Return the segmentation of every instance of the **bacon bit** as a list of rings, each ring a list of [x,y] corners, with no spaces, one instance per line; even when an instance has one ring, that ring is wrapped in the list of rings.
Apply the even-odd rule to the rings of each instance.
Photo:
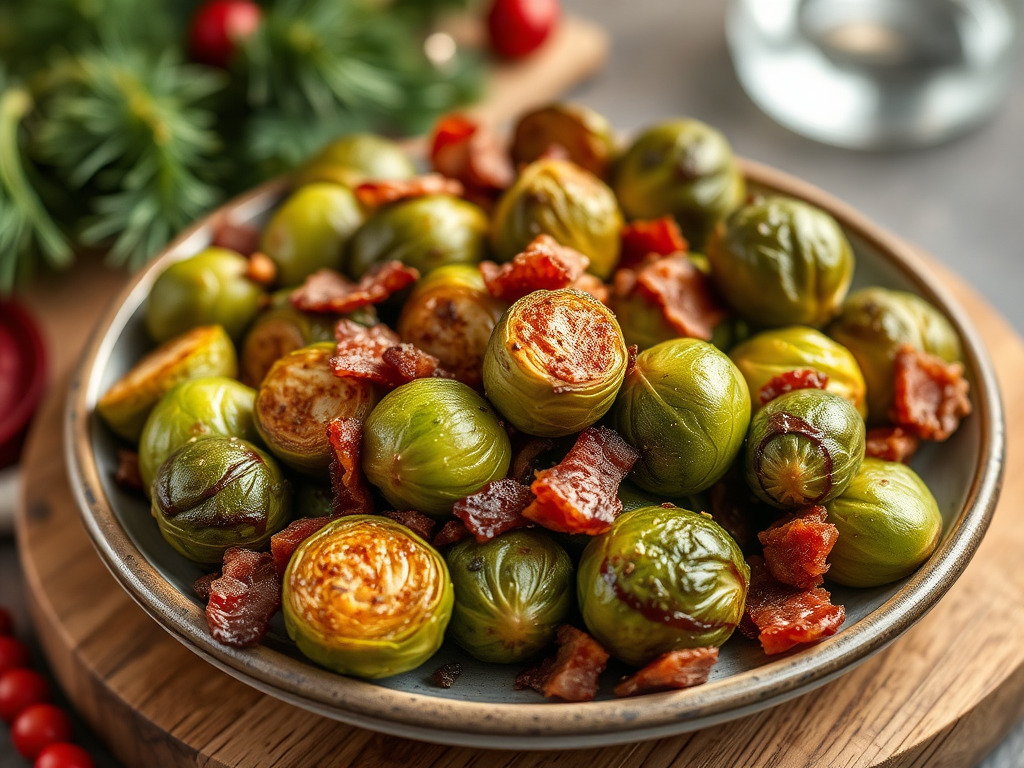
[[[429,195],[440,195],[462,196],[464,192],[463,184],[456,179],[446,177],[437,173],[406,179],[395,179],[367,181],[357,186],[354,192],[360,203],[369,208],[373,208],[402,200]]]
[[[380,303],[415,282],[419,276],[418,270],[406,266],[399,261],[393,260],[384,263],[368,271],[357,283],[353,283],[341,274],[329,269],[322,269],[308,276],[302,286],[290,292],[290,301],[295,308],[303,311],[344,314],[365,306]]]
[[[624,226],[621,232],[620,268],[636,268],[649,261],[651,256],[655,257],[688,252],[689,246],[673,217],[669,215],[655,220],[636,220]]]
[[[531,522],[522,516],[522,512],[533,500],[533,494],[528,487],[510,478],[505,478],[485,484],[479,491],[456,502],[453,510],[455,517],[462,521],[479,543],[488,541],[505,532],[519,528],[530,526]]]
[[[248,265],[247,276],[249,280],[263,286],[268,286],[274,283],[277,276],[277,265],[267,255],[259,251],[255,251],[250,255]]]
[[[386,517],[408,528],[426,541],[431,541],[436,522],[422,513],[411,510],[405,511],[387,511],[381,514]]]
[[[773,577],[782,583],[801,589],[810,589],[823,584],[823,575],[830,569],[826,559],[839,537],[837,526],[827,522],[827,510],[820,506],[813,506],[788,514],[757,535],[764,548],[764,560]]]
[[[470,138],[478,129],[477,123],[466,116],[458,113],[451,113],[440,117],[435,127],[431,142],[430,158],[436,169],[446,175],[451,175],[444,170],[436,167],[436,159],[447,147],[460,145]]]
[[[262,235],[260,228],[251,224],[235,222],[231,220],[224,220],[216,227],[213,234],[211,245],[215,247],[225,248],[247,256],[251,255],[258,250]]]
[[[330,469],[331,484],[334,495],[333,502],[334,516],[357,514],[374,514],[374,507],[370,491],[362,472],[361,455],[363,432],[363,425],[361,419],[351,417],[331,419],[327,427],[327,434],[332,450]]]
[[[540,155],[530,162],[534,162],[542,160],[553,160],[572,161],[572,156],[569,150],[560,143],[555,142],[548,145]],[[520,168],[530,164],[528,161],[527,163],[521,163]]]
[[[710,341],[716,326],[728,317],[728,313],[715,294],[709,278],[703,273],[684,255],[662,257],[638,268],[633,280],[620,269],[614,278],[616,295],[626,298],[635,294],[654,306],[659,306],[667,323],[682,336]]]
[[[683,689],[707,683],[712,668],[718,659],[719,651],[718,647],[702,647],[667,652],[619,684],[613,691],[616,696],[623,697],[676,689]]]
[[[442,117],[438,122],[431,143],[431,162],[434,169],[445,176],[463,182],[466,197],[486,204],[511,185],[515,175],[510,159],[495,135],[464,115],[453,114]]]
[[[518,447],[511,463],[508,477],[520,483],[528,486],[533,482],[535,470],[539,459],[542,454],[554,447],[554,441],[547,438],[524,435],[520,438],[524,441]]]
[[[635,344],[628,346],[627,351],[628,357],[626,373],[627,377],[632,372],[635,367],[639,351],[639,346]]]
[[[571,248],[560,245],[551,235],[541,234],[528,244],[525,250],[514,257],[511,262],[500,265],[487,261],[481,263],[479,268],[489,292],[497,298],[512,302],[536,290],[555,290],[569,286],[584,274],[590,262],[588,257]]]
[[[545,697],[562,699],[566,701],[580,702],[593,700],[599,688],[598,678],[606,667],[609,655],[590,635],[569,625],[563,625],[558,628],[557,639],[559,648],[557,656],[542,687],[542,692]]]
[[[802,389],[819,389],[824,390],[827,386],[829,378],[826,374],[813,369],[799,369],[785,372],[774,377],[759,389],[759,398],[762,405],[766,404],[777,397],[792,391]]]
[[[543,693],[544,685],[554,666],[556,661],[556,656],[551,656],[544,659],[538,664],[519,673],[515,679],[514,684],[514,690],[522,690],[531,689],[539,693]]]
[[[212,583],[221,577],[221,571],[207,574],[197,579],[193,584],[193,589],[203,603],[209,602]]]
[[[142,491],[144,486],[139,467],[139,456],[137,452],[125,449],[118,449],[117,453],[118,463],[114,478],[116,485],[125,490],[135,492]]]
[[[608,530],[622,508],[618,495],[619,484],[639,458],[639,453],[613,430],[605,427],[589,427],[581,432],[573,448],[557,466],[539,472],[531,487],[536,498],[523,512],[523,516],[551,530],[568,533],[585,533],[595,536]]]
[[[919,438],[900,427],[879,427],[868,430],[866,437],[866,456],[900,463],[909,464],[920,444]]]
[[[800,644],[815,642],[836,633],[845,619],[845,608],[841,605],[831,605],[829,592],[820,587],[808,590],[801,590],[778,582],[771,574],[763,558],[754,556],[747,559],[751,569],[751,583],[748,591],[744,619],[740,626],[741,631],[749,637],[759,639],[766,653],[772,655],[784,652]]]
[[[956,431],[962,418],[970,414],[972,410],[968,396],[969,384],[963,377],[963,366],[958,363],[947,363],[940,358],[915,349],[908,344],[899,349],[895,361],[894,404],[890,417],[897,425],[924,440],[944,441]]]
[[[415,379],[426,378],[455,378],[452,374],[441,367],[439,359],[419,349],[411,343],[401,343],[385,350],[382,355],[383,361],[392,367],[402,383],[407,383]]]
[[[292,556],[301,543],[310,536],[318,531],[333,519],[328,516],[308,518],[301,518],[294,521],[285,528],[272,536],[270,542],[272,555],[279,575],[283,576]]]
[[[281,585],[272,554],[260,553],[232,546],[225,552],[221,577],[211,582],[206,612],[207,621],[214,639],[228,646],[242,648],[257,644],[265,635],[270,619],[280,606],[281,596]]]
[[[575,280],[570,287],[571,287],[589,294],[602,303],[607,305],[610,300],[610,291],[609,286],[594,275],[586,273]]]
[[[463,666],[456,662],[442,665],[433,672],[431,676],[432,682],[437,686],[444,689],[450,689],[463,673]]]
[[[437,549],[456,543],[472,535],[461,520],[449,520],[442,527],[432,542],[433,547]]]
[[[334,375],[342,377],[366,378],[386,386],[399,386],[402,381],[395,368],[384,361],[383,354],[388,348],[400,345],[400,339],[396,333],[383,323],[367,328],[347,319],[341,319],[336,327],[335,336],[337,341],[336,356],[329,360]]]

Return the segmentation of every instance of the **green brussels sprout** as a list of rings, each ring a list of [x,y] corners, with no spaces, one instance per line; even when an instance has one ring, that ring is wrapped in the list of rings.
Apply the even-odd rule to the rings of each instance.
[[[554,641],[557,628],[565,619],[572,605],[572,568],[568,554],[546,535],[536,531],[511,531],[483,544],[471,539],[461,542],[450,549],[446,557],[454,588],[455,604],[449,631],[451,637],[475,658],[485,662],[504,663],[520,662],[534,656]]]
[[[453,380],[428,378],[415,380],[397,388],[383,398],[365,422],[362,464],[366,476],[397,509],[418,511],[436,518],[444,518],[450,515],[455,502],[477,491],[487,483],[506,476],[511,457],[511,444],[497,414],[486,400],[466,385]]]
[[[568,159],[580,167],[600,178],[605,178],[616,151],[614,130],[606,118],[588,107],[579,104],[561,103],[546,106],[523,115],[516,124],[511,147],[511,157],[517,166],[531,163],[541,158],[553,145],[562,148],[568,155]]]
[[[335,520],[305,540],[293,554],[283,578],[282,605],[286,630],[301,652],[316,663],[341,674],[374,679],[395,675],[419,667],[439,649],[453,610],[453,591],[448,569],[441,555],[406,527],[382,516],[352,515]]]
[[[745,182],[727,140],[716,130],[698,120],[680,119],[661,123],[644,131],[620,158],[613,172],[613,187],[624,212],[629,219],[655,219],[667,215],[673,215],[689,243],[699,250],[715,224],[743,202],[745,195]]]
[[[225,549],[234,546],[258,549],[267,544],[272,535],[285,527],[290,519],[290,492],[277,463],[245,440],[218,436],[187,443],[159,467],[152,488],[152,513],[165,540],[186,558],[201,564],[221,564]]]
[[[642,454],[631,475],[633,481],[647,491],[670,498],[679,498],[708,488],[723,476],[740,452],[750,419],[750,396],[743,376],[727,356],[709,343],[694,339],[677,339],[659,344],[639,354],[633,368],[627,376],[611,413],[612,426]]]
[[[905,344],[950,362],[961,362],[962,354],[959,338],[949,321],[931,304],[914,294],[877,287],[860,289],[848,297],[840,314],[827,329],[829,335],[849,350],[857,361],[866,381],[868,409],[874,423],[886,422],[893,401],[894,363],[897,352]]]
[[[342,270],[346,245],[363,222],[364,214],[355,196],[348,187],[331,183],[315,183],[300,188],[291,194],[272,216],[264,231],[261,244],[262,251],[276,264],[278,285],[299,285],[312,273],[325,268]]]
[[[595,537],[585,551],[579,565],[577,584],[578,601],[587,629],[612,655],[630,665],[644,666],[663,653],[681,649],[722,645],[737,627],[743,615],[751,573],[737,544],[710,516],[675,507],[647,506],[619,515],[608,532]]]
[[[628,352],[614,314],[598,300],[586,293],[571,288],[552,291],[536,291],[518,300],[506,311],[490,336],[483,364],[483,379],[487,396],[516,429],[533,435],[555,437],[576,433],[598,421],[611,407],[622,383],[628,363]]]
[[[263,288],[248,278],[249,261],[244,256],[228,249],[211,247],[189,258],[173,263],[159,275],[151,287],[145,310],[145,324],[150,337],[159,344],[199,326],[220,324],[232,338],[238,338],[258,312],[264,296]]]
[[[416,169],[410,158],[396,142],[374,134],[358,133],[341,137],[329,144],[312,157],[296,174],[296,186],[320,182],[332,182],[354,188],[366,180],[391,179],[407,179],[416,175]]]
[[[326,430],[331,419],[350,417],[365,418],[377,401],[377,391],[368,379],[335,376],[328,362],[335,353],[335,345],[330,342],[320,342],[295,351],[275,362],[257,390],[254,413],[255,424],[260,436],[272,453],[289,467],[315,477],[327,477],[330,463],[331,449]]]
[[[165,343],[145,356],[104,394],[97,404],[97,412],[114,432],[128,441],[137,442],[151,412],[164,395],[177,384],[188,379],[211,376],[236,377],[237,363],[234,345],[222,326],[213,325],[194,328]]]
[[[663,496],[647,492],[628,480],[625,480],[620,483],[618,491],[618,498],[622,505],[622,512],[626,512],[643,507],[652,506],[656,506],[669,500]]]
[[[540,234],[548,234],[561,244],[575,249],[590,258],[589,272],[604,280],[610,278],[619,258],[620,250],[620,233],[623,223],[615,196],[609,187],[592,174],[570,162],[559,160],[539,160],[524,168],[514,185],[503,194],[494,211],[491,223],[491,246],[499,261],[509,261],[522,251]]]
[[[846,490],[827,504],[828,520],[838,528],[839,537],[828,558],[829,565],[828,580],[850,587],[875,587],[901,579],[911,574],[929,557],[938,545],[942,529],[942,519],[936,500],[926,485],[912,469],[900,463],[867,457]]]
[[[854,269],[853,251],[840,226],[829,214],[805,202],[781,197],[771,197],[756,201],[739,209],[717,226],[707,245],[706,253],[712,268],[712,276],[721,294],[734,309],[752,322],[765,326],[802,325],[821,327],[837,314],[849,288]]]
[[[816,330],[801,325],[762,332],[730,350],[730,357],[745,377],[750,391],[753,410],[757,412],[761,407],[759,391],[775,377],[794,370],[812,369],[829,376],[826,390],[843,397],[852,403],[862,417],[867,417],[866,390],[864,379],[856,360],[849,350]]]
[[[841,396],[819,389],[799,389],[780,396],[767,403],[752,419],[747,442],[745,469],[747,483],[758,498],[778,508],[797,508],[824,503],[838,496],[847,488],[860,466],[865,452],[865,427],[863,419],[851,403]]]
[[[482,209],[470,202],[448,195],[427,195],[390,204],[378,209],[355,234],[350,242],[346,264],[346,272],[356,280],[373,267],[388,261],[397,260],[425,274],[441,266],[449,264],[477,264],[484,258],[488,225],[487,216]]]
[[[418,281],[414,289],[403,305],[396,328],[403,341],[412,343],[422,350],[438,358],[442,366],[468,386],[479,387],[482,381],[481,369],[489,338],[506,305],[491,296],[478,269],[465,264],[451,264],[434,270]]]
[[[166,393],[149,415],[142,432],[139,444],[139,468],[144,490],[148,496],[152,482],[161,464],[173,453],[190,441],[213,436],[236,437],[252,442],[259,439],[253,420],[254,390],[233,379],[221,377],[205,377],[182,382]]]

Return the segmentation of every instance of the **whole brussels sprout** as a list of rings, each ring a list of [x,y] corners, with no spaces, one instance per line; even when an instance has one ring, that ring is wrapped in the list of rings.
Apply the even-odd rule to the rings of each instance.
[[[712,276],[721,294],[735,310],[753,322],[764,326],[805,325],[820,327],[837,314],[849,288],[854,269],[853,251],[840,226],[829,214],[805,202],[781,197],[769,197],[742,207],[717,226],[707,245],[707,255],[712,268]]]
[[[630,477],[642,489],[670,498],[677,498],[707,489],[723,476],[741,450],[750,419],[750,396],[743,376],[727,356],[709,343],[693,339],[677,339],[659,344],[639,354],[633,368],[627,376],[611,413],[612,426],[642,454]]]
[[[366,476],[397,509],[418,511],[436,518],[449,517],[455,502],[477,491],[487,483],[506,476],[511,458],[510,441],[496,413],[487,401],[466,385],[452,380],[428,378],[415,380],[392,391],[373,410],[365,422],[362,465]]]
[[[221,564],[225,549],[234,546],[258,549],[267,544],[272,535],[286,526],[290,518],[290,493],[285,479],[273,459],[247,442],[237,438],[211,437],[187,444],[167,459],[158,470],[152,486],[152,513],[165,540],[186,558],[202,564]]]
[[[669,500],[660,495],[647,492],[628,480],[625,480],[620,483],[618,491],[618,499],[623,504],[622,511],[626,512],[643,507],[651,506],[655,506]]]
[[[419,667],[439,649],[452,612],[453,591],[447,567],[441,555],[406,527],[381,516],[350,515],[330,523],[304,541],[292,557],[282,580],[282,607],[287,632],[302,653],[315,662],[338,673],[374,679],[387,677]]]
[[[404,303],[397,324],[397,330],[403,341],[412,343],[422,350],[438,358],[442,366],[468,386],[479,387],[482,381],[481,369],[488,340],[506,305],[491,296],[478,269],[470,265],[452,264],[434,270],[419,280],[411,294]]]
[[[331,183],[315,183],[300,188],[291,194],[273,215],[264,231],[261,244],[262,251],[276,264],[278,285],[299,285],[312,273],[324,268],[342,270],[346,244],[363,222],[364,215],[355,196],[348,187]]]
[[[959,338],[949,321],[931,304],[914,294],[877,287],[860,289],[848,297],[840,315],[827,329],[829,335],[849,350],[856,359],[866,381],[868,409],[874,423],[885,422],[892,404],[894,380],[894,361],[899,348],[906,344],[950,362],[961,362],[962,354]]]
[[[826,390],[843,397],[852,403],[862,417],[867,417],[866,390],[864,379],[856,360],[849,350],[814,329],[802,326],[790,327],[766,331],[756,335],[732,349],[729,354],[747,381],[754,413],[761,409],[759,391],[775,377],[795,370],[812,369],[829,376]]]
[[[405,179],[415,176],[416,170],[412,161],[396,142],[374,134],[357,133],[341,137],[329,144],[312,157],[296,174],[296,184],[300,186],[318,182],[332,182],[353,188],[368,179]]]
[[[752,419],[747,442],[745,469],[747,483],[758,498],[778,508],[796,508],[825,503],[841,494],[848,486],[859,468],[865,453],[865,424],[856,409],[844,397],[819,389],[799,389],[780,396],[767,403]]]
[[[718,131],[697,120],[681,119],[661,123],[644,131],[620,158],[613,172],[613,187],[624,212],[629,219],[655,219],[667,215],[674,216],[688,242],[699,250],[716,222],[723,219],[742,202],[745,196],[745,182],[728,142]]]
[[[484,258],[488,225],[487,216],[478,206],[450,195],[427,195],[390,204],[378,209],[355,234],[350,242],[346,265],[346,272],[356,280],[373,267],[390,260],[398,260],[424,274],[446,264],[477,264]]]
[[[150,337],[160,344],[196,327],[207,325],[221,325],[232,338],[238,338],[259,310],[264,294],[263,289],[247,277],[249,266],[248,260],[239,253],[223,248],[210,247],[192,257],[173,263],[159,275],[150,290],[145,312],[145,324]]]
[[[143,429],[139,444],[139,468],[144,490],[149,496],[152,482],[160,465],[173,453],[190,441],[213,436],[236,437],[252,442],[259,439],[253,420],[254,390],[232,379],[221,377],[205,377],[182,382],[166,393],[150,414]]]
[[[619,259],[622,219],[614,193],[598,178],[571,162],[559,160],[539,160],[524,168],[514,185],[503,194],[494,211],[491,223],[491,243],[496,259],[507,262],[521,252],[540,234],[548,234],[561,244],[575,249],[590,258],[589,272],[604,280],[610,277]]]
[[[567,154],[570,161],[600,178],[605,178],[616,151],[614,130],[606,118],[588,107],[579,104],[561,103],[546,106],[523,115],[516,124],[511,147],[512,160],[517,166],[531,163],[542,157],[553,145],[562,148]]]
[[[516,429],[534,435],[550,437],[563,436],[578,432],[599,420],[611,407],[622,383],[628,361],[628,351],[612,311],[588,294],[571,288],[552,291],[536,291],[518,300],[506,311],[490,336],[484,360],[483,377],[486,394]]]
[[[328,423],[335,418],[353,417],[365,418],[377,400],[377,392],[370,380],[335,376],[328,362],[335,353],[335,345],[330,342],[321,342],[292,352],[275,363],[261,383],[256,395],[254,416],[257,430],[270,451],[289,467],[315,477],[327,477],[331,452],[326,430]]]
[[[451,637],[475,658],[485,662],[514,663],[530,658],[554,642],[557,628],[565,619],[572,605],[573,573],[569,555],[546,535],[536,531],[511,531],[483,544],[471,539],[462,541],[449,550],[446,557],[454,588],[455,604],[449,631]]]
[[[680,649],[723,645],[741,621],[751,573],[736,542],[709,516],[674,507],[649,506],[619,515],[608,532],[595,537],[583,554],[579,567],[577,583],[578,602],[588,630],[613,656],[629,664],[642,667],[661,654]]]
[[[838,528],[839,537],[828,558],[830,566],[827,576],[831,581],[851,587],[875,587],[895,581],[911,574],[932,554],[938,544],[942,528],[942,518],[935,498],[920,477],[910,468],[900,463],[866,458],[847,489],[827,504],[828,520]]]

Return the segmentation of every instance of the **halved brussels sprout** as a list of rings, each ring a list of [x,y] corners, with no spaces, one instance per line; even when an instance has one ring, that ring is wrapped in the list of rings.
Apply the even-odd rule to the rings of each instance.
[[[503,663],[519,662],[534,656],[554,641],[557,628],[565,619],[572,605],[573,573],[568,554],[545,534],[537,531],[511,531],[482,544],[471,539],[461,542],[450,549],[446,556],[454,588],[455,604],[449,631],[452,638],[474,657],[486,662]]]
[[[484,258],[488,225],[487,216],[479,207],[467,201],[448,195],[427,195],[390,204],[378,209],[355,234],[350,242],[346,263],[346,271],[352,277],[358,279],[371,268],[387,261],[397,260],[425,274],[447,264],[477,264]]]
[[[639,354],[632,370],[627,376],[611,413],[612,426],[642,454],[630,478],[644,490],[671,498],[677,498],[707,489],[723,476],[741,449],[750,419],[750,396],[743,376],[727,356],[709,343],[693,339],[677,339],[659,344]]]
[[[282,606],[287,632],[303,654],[318,664],[341,674],[377,679],[414,669],[431,657],[440,646],[452,613],[453,591],[446,563],[436,551],[405,526],[380,516],[352,515],[334,521],[305,540],[292,556],[283,579]]]
[[[875,587],[909,576],[929,557],[938,545],[942,529],[942,520],[937,502],[927,486],[913,470],[900,463],[866,457],[847,490],[827,504],[828,520],[838,528],[839,537],[828,558],[831,567],[826,575],[829,580],[851,587]]]
[[[296,186],[320,182],[333,182],[353,188],[366,180],[389,179],[406,179],[416,175],[416,170],[412,161],[399,145],[393,141],[374,134],[358,133],[341,137],[329,144],[312,157],[296,174]]]
[[[588,107],[579,104],[561,103],[546,106],[523,115],[516,124],[511,149],[512,161],[517,164],[529,164],[539,159],[554,145],[566,151],[569,160],[598,177],[605,178],[616,151],[614,131],[606,118]]]
[[[199,326],[221,325],[231,337],[238,338],[259,310],[264,294],[262,287],[247,277],[249,266],[248,259],[236,252],[222,248],[210,247],[192,257],[173,263],[159,275],[150,290],[145,310],[145,324],[150,337],[159,344]]]
[[[509,262],[540,234],[548,234],[561,244],[578,250],[590,259],[589,272],[602,279],[610,277],[619,259],[622,219],[614,193],[598,178],[571,162],[559,160],[540,160],[524,168],[514,185],[503,194],[494,211],[491,223],[491,243],[496,259]]]
[[[236,377],[237,363],[234,345],[222,326],[214,325],[195,328],[165,343],[145,356],[124,376],[113,385],[97,403],[97,412],[115,433],[132,442],[138,441],[149,414],[164,395],[178,383],[187,379],[211,376]]]
[[[335,376],[328,362],[335,353],[335,345],[330,342],[321,342],[292,352],[275,363],[262,382],[257,392],[254,411],[256,428],[271,452],[293,469],[314,476],[327,477],[331,452],[326,430],[328,423],[335,418],[354,417],[365,418],[377,400],[376,390],[370,380]]]
[[[583,554],[578,570],[577,589],[579,604],[587,628],[612,655],[629,664],[642,667],[661,654],[680,649],[723,645],[741,621],[751,573],[737,544],[710,516],[674,507],[649,506],[619,515],[608,532],[595,537]]]
[[[862,417],[847,399],[821,389],[799,389],[780,396],[770,401],[753,417],[748,435],[745,468],[747,483],[757,497],[778,508],[795,508],[823,504],[839,495],[847,488],[860,466],[865,452],[865,426]]]
[[[211,437],[187,444],[167,459],[158,470],[152,486],[152,513],[165,540],[186,558],[202,564],[221,564],[225,549],[234,546],[258,549],[266,545],[272,535],[286,526],[290,518],[290,493],[285,479],[273,459],[247,442],[237,438]]]
[[[820,327],[837,314],[849,288],[854,269],[853,251],[840,226],[829,214],[805,202],[781,197],[769,197],[754,202],[739,209],[717,226],[707,245],[706,254],[711,264],[713,278],[720,292],[736,311],[753,322],[764,326],[805,325]]]
[[[397,509],[418,511],[436,518],[449,517],[455,502],[477,491],[487,483],[505,476],[511,459],[510,440],[496,413],[487,401],[466,385],[453,380],[429,378],[415,380],[392,391],[373,409],[365,423],[362,464],[366,476]]]
[[[263,233],[261,249],[277,266],[277,284],[286,286],[299,285],[309,275],[323,268],[342,270],[346,244],[363,222],[364,215],[354,194],[344,185],[329,183],[315,183],[300,188],[291,194],[273,215]]]
[[[667,215],[673,215],[692,247],[700,249],[716,222],[723,219],[744,200],[745,183],[729,144],[721,133],[700,121],[687,118],[662,122],[644,131],[619,159],[613,173],[613,188],[626,216],[631,219],[655,219]]]
[[[744,375],[750,391],[753,410],[757,412],[762,407],[758,391],[775,377],[794,370],[811,369],[828,375],[826,390],[843,397],[854,405],[862,417],[867,417],[866,390],[864,379],[856,360],[849,350],[814,329],[802,326],[790,327],[762,332],[733,348],[730,352],[730,357]]]
[[[613,312],[588,294],[572,288],[553,291],[536,291],[518,300],[504,314],[491,335],[484,358],[483,377],[486,394],[505,417],[518,429],[529,434],[548,437],[563,436],[578,432],[599,420],[611,407],[622,383],[628,361],[627,349]]]

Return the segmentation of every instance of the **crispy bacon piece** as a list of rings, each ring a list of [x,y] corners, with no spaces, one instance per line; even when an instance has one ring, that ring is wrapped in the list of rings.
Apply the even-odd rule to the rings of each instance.
[[[451,114],[443,117],[438,121],[431,143],[431,164],[435,170],[447,177],[461,181],[465,188],[465,197],[486,204],[514,182],[515,173],[507,153],[495,135],[464,115]]]
[[[402,290],[417,280],[419,276],[418,270],[406,266],[399,261],[393,260],[384,263],[368,271],[357,283],[353,283],[341,274],[329,269],[322,269],[307,277],[303,285],[290,293],[290,300],[293,306],[304,311],[343,314],[362,307],[383,302],[395,293]]]
[[[270,620],[281,604],[281,583],[271,553],[260,553],[238,547],[231,547],[224,554],[222,575],[211,583],[206,611],[207,621],[214,639],[225,645],[241,648],[257,644],[265,634]]]
[[[503,478],[487,484],[477,492],[462,499],[455,504],[453,510],[455,517],[462,521],[478,542],[486,542],[505,532],[532,525],[530,521],[523,517],[522,512],[534,500],[530,488],[511,478]]]
[[[549,235],[541,234],[528,244],[525,250],[514,257],[511,262],[500,265],[487,261],[481,263],[479,268],[489,292],[496,298],[512,302],[536,290],[554,290],[570,286],[585,273],[590,261],[588,257],[571,248],[561,245]]]
[[[334,418],[327,426],[327,432],[332,451],[330,470],[331,483],[334,496],[333,500],[334,516],[340,516],[354,514],[374,514],[374,507],[371,494],[362,472],[361,457],[363,425],[359,418]]]
[[[776,398],[791,391],[802,389],[826,389],[829,379],[828,375],[813,369],[800,369],[785,372],[774,377],[761,387],[758,394],[761,404],[764,405]]]
[[[580,290],[589,294],[599,301],[607,305],[610,300],[610,291],[609,286],[594,275],[589,273],[585,273],[575,280],[570,287]]]
[[[262,236],[261,229],[255,225],[237,222],[228,219],[219,223],[214,230],[211,245],[232,250],[245,256],[249,256],[258,250]]]
[[[362,205],[372,208],[410,198],[439,194],[461,196],[464,192],[463,184],[456,179],[446,177],[438,173],[434,173],[407,179],[393,179],[368,181],[361,184],[354,190],[356,197]]]
[[[623,506],[617,496],[619,485],[639,458],[639,453],[613,430],[605,427],[588,427],[579,436],[573,448],[557,466],[539,472],[531,487],[536,498],[523,512],[523,516],[549,529],[561,532],[596,535],[608,530]]]
[[[434,671],[431,676],[432,682],[437,686],[449,690],[463,673],[463,666],[457,662],[453,663],[443,664]]]
[[[635,366],[639,351],[638,345],[634,344],[629,346],[627,349],[628,359],[626,373],[627,377],[632,372]]]
[[[193,584],[193,589],[203,603],[209,602],[210,597],[212,583],[221,577],[221,572],[217,571],[198,578]]]
[[[272,555],[279,575],[283,575],[293,554],[302,542],[330,522],[333,518],[326,516],[309,518],[301,518],[294,521],[285,528],[272,536],[270,542]]]
[[[595,696],[599,688],[598,678],[606,667],[609,655],[590,635],[569,625],[563,625],[558,628],[557,639],[559,648],[557,656],[542,686],[542,692],[545,697],[574,702],[591,701]]]
[[[431,541],[436,522],[422,513],[411,510],[404,511],[386,511],[382,515],[410,529],[427,542]]]
[[[448,520],[435,537],[431,545],[438,549],[456,543],[472,535],[461,520]]]
[[[623,697],[676,689],[682,689],[704,684],[708,679],[712,668],[718,659],[719,651],[717,647],[702,647],[667,652],[619,684],[614,690],[614,695]]]
[[[547,438],[523,435],[513,437],[515,452],[509,470],[508,477],[526,486],[530,485],[534,479],[534,475],[539,458],[544,453],[554,447],[554,441]]]
[[[543,693],[543,687],[554,666],[556,659],[555,655],[545,658],[538,664],[519,673],[515,679],[514,684],[514,690],[522,690],[531,689],[539,693]]]
[[[655,257],[687,252],[689,247],[673,217],[669,215],[653,220],[636,220],[625,225],[621,232],[620,268],[637,268],[647,261],[651,255]]]
[[[274,282],[277,276],[277,265],[267,255],[259,251],[255,251],[250,255],[248,264],[247,277],[252,281],[263,286],[269,286]]]
[[[383,354],[389,348],[400,344],[400,339],[396,333],[383,323],[367,328],[347,319],[341,319],[335,329],[335,335],[337,343],[336,356],[330,359],[331,368],[335,375],[343,377],[365,378],[387,386],[398,386],[402,381],[395,368],[384,361]]]
[[[968,396],[969,384],[963,377],[963,366],[958,363],[948,363],[940,358],[915,349],[909,344],[903,346],[897,353],[895,361],[894,404],[890,417],[897,425],[924,440],[944,441],[956,431],[962,418],[971,413],[971,405]]]
[[[426,378],[454,378],[453,374],[441,367],[439,359],[421,350],[411,343],[401,343],[385,350],[382,355],[382,360],[394,369],[396,377],[403,383],[407,383],[415,379]]]
[[[826,560],[839,537],[838,528],[827,521],[827,510],[820,506],[812,506],[787,515],[757,535],[763,547],[766,566],[774,578],[783,583],[801,589],[810,589],[823,584],[823,576],[830,567]]]
[[[744,619],[739,628],[748,637],[759,639],[766,654],[772,655],[784,652],[800,644],[815,642],[835,634],[845,619],[844,606],[831,604],[829,592],[820,587],[807,590],[801,590],[781,583],[772,576],[763,558],[753,556],[747,559],[751,569],[751,581],[747,596]]]
[[[920,438],[902,428],[889,426],[873,428],[868,431],[866,437],[866,456],[880,459],[908,464],[911,460],[920,444]]]
[[[118,463],[114,478],[116,484],[122,489],[133,492],[142,491],[144,486],[139,467],[139,457],[137,452],[125,449],[118,449],[117,453]]]

